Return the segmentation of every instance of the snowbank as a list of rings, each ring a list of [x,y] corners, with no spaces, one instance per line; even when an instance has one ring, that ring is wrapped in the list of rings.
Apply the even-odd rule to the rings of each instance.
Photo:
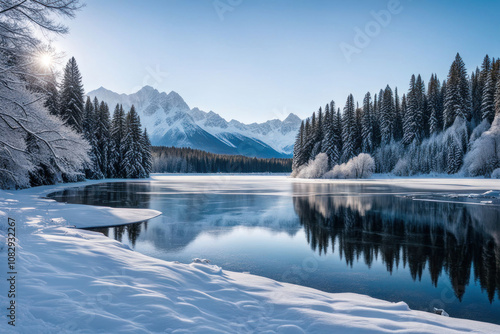
[[[71,184],[63,184],[48,186],[36,187],[18,191],[6,191],[0,190],[0,209],[7,199],[11,199],[10,203],[16,203],[23,208],[24,213],[41,218],[50,223],[51,220],[59,221],[63,217],[65,226],[80,228],[100,227],[127,224],[145,221],[160,215],[161,211],[146,209],[135,209],[121,208],[101,207],[73,204],[59,203],[51,199],[41,198],[51,193],[67,188],[75,187],[105,182],[127,182],[127,179],[115,179],[109,180],[90,181]]]
[[[16,301],[17,319],[15,328],[8,326],[4,318],[0,325],[0,333],[45,333],[68,332],[91,333],[102,332],[125,333],[223,333],[246,332],[275,333],[385,333],[390,332],[411,333],[489,333],[500,332],[500,326],[472,321],[445,317],[429,313],[410,310],[404,302],[392,303],[352,293],[333,294],[247,274],[225,271],[200,259],[189,265],[154,259],[130,250],[122,244],[99,233],[71,228],[65,219],[73,219],[76,211],[63,210],[66,205],[36,198],[37,190],[14,192],[0,192],[0,210],[1,226],[5,225],[7,216],[16,219],[17,246],[18,295]],[[79,215],[99,215],[93,207],[79,205]],[[139,217],[113,215],[115,221],[127,222]],[[0,298],[1,305],[7,305],[6,293],[1,293]],[[0,250],[1,261],[5,261],[6,248]],[[6,291],[6,281],[2,280],[1,290]]]
[[[327,179],[358,179],[369,178],[375,170],[375,162],[369,154],[362,153],[357,156],[352,158],[347,162],[339,165],[335,165],[332,170],[328,171],[328,156],[324,153],[320,153],[312,160],[308,162],[305,166],[301,166],[298,170],[292,173],[292,177],[308,179],[316,179],[320,178]]]

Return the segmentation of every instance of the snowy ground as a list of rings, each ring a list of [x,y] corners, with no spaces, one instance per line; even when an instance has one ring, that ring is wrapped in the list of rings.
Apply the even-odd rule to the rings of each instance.
[[[5,315],[11,298],[7,298],[8,282],[3,278],[7,271],[7,246],[0,243],[0,257],[2,272],[0,287],[0,303],[3,311],[0,329],[1,333],[97,333],[101,332],[136,333],[162,332],[171,333],[219,333],[248,332],[271,333],[386,333],[396,331],[402,333],[500,333],[500,326],[472,321],[445,317],[424,312],[410,310],[404,302],[392,303],[356,294],[333,294],[295,285],[282,283],[253,275],[226,271],[202,261],[188,265],[154,259],[130,250],[120,243],[98,233],[76,229],[69,226],[81,227],[130,223],[150,218],[160,213],[153,210],[132,210],[62,204],[39,197],[65,186],[50,186],[18,191],[0,191],[0,232],[2,239],[6,235],[8,217],[16,220],[16,327],[9,326]],[[396,183],[426,185],[439,184],[442,190],[465,190],[500,189],[500,182],[492,184],[492,180],[385,180],[370,180],[365,182]]]

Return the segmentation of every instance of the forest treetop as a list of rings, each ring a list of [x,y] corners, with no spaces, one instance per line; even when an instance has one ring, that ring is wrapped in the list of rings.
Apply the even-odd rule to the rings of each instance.
[[[342,114],[333,101],[327,104],[302,123],[294,148],[293,175],[298,176],[301,168],[312,163],[318,154],[325,153],[328,158],[328,169],[346,162],[361,153],[373,155],[376,166],[376,172],[400,175],[427,174],[432,172],[454,174],[462,171],[464,175],[500,175],[500,170],[494,173],[500,166],[500,121],[497,117],[500,113],[500,60],[485,55],[481,68],[477,68],[469,77],[463,61],[458,52],[450,67],[447,79],[441,82],[434,73],[426,86],[420,75],[412,75],[408,91],[400,97],[397,88],[393,89],[388,85],[373,96],[368,92],[364,97],[361,107],[355,103],[353,95],[349,95]]]

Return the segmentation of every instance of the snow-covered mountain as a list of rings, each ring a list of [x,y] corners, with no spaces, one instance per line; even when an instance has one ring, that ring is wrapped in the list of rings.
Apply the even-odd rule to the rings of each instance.
[[[221,154],[239,154],[254,157],[270,158],[275,157],[291,157],[295,138],[300,126],[301,121],[298,116],[291,114],[283,121],[276,119],[261,123],[244,124],[236,120],[227,121],[219,115],[212,111],[206,112],[196,108],[191,109],[178,93],[173,91],[169,93],[161,92],[149,86],[145,86],[137,92],[129,95],[116,93],[102,87],[86,94],[92,98],[96,97],[101,101],[105,101],[109,106],[112,112],[117,104],[122,104],[127,111],[133,104],[140,116],[143,127],[147,128],[153,145],[157,145],[194,148]]]

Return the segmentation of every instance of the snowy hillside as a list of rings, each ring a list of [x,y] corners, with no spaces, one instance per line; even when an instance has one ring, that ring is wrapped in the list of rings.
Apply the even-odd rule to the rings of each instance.
[[[133,104],[139,113],[143,127],[147,127],[153,145],[157,145],[195,148],[215,153],[228,154],[239,154],[264,158],[277,157],[291,157],[293,150],[293,144],[301,122],[298,116],[291,114],[283,121],[276,119],[261,123],[244,124],[235,120],[227,121],[213,111],[205,112],[197,108],[190,109],[180,95],[173,91],[169,93],[161,92],[149,86],[145,86],[137,92],[129,95],[116,93],[102,87],[87,94],[92,98],[96,97],[102,101],[106,101],[112,110],[116,104],[122,104],[127,111]]]

